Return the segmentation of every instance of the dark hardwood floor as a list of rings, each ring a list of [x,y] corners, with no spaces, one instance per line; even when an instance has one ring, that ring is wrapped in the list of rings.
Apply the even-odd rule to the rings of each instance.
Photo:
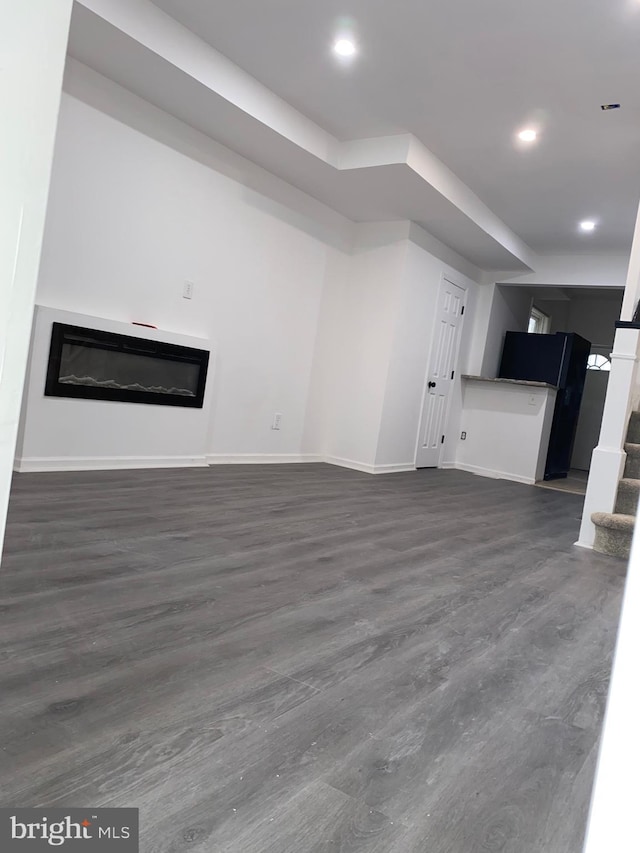
[[[15,478],[0,585],[0,806],[135,806],[141,809],[141,851],[225,853],[581,853],[626,564],[574,547],[582,501],[578,496],[445,470],[373,477],[322,464],[201,469],[20,475]]]

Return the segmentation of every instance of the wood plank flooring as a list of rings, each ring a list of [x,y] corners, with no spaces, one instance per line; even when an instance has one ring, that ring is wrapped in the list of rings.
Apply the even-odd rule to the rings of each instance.
[[[574,548],[582,501],[578,496],[450,471],[434,470],[374,477],[321,464],[200,469],[19,475],[15,478],[0,585],[0,804],[14,806],[139,806],[142,853],[492,853],[581,853],[626,565],[622,561]]]

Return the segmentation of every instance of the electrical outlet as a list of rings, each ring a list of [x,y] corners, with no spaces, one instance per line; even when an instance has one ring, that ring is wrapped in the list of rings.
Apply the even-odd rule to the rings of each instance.
[[[536,396],[534,395],[530,395],[529,398],[529,406],[535,406],[536,404]]]
[[[192,299],[193,297],[194,283],[191,281],[185,281],[183,287],[183,298],[188,299]]]
[[[277,412],[274,415],[271,428],[274,430],[280,430],[281,428],[282,414]]]
[[[461,434],[461,440],[466,440],[467,436],[467,432],[466,431],[462,431]]]

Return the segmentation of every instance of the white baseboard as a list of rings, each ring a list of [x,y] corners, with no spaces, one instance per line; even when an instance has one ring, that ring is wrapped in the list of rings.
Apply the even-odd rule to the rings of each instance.
[[[443,464],[442,468],[453,468],[471,473],[488,478],[508,480],[528,485],[535,485],[536,479],[501,471],[463,463],[457,462],[455,463],[447,463]]]
[[[311,454],[209,454],[205,457],[208,465],[229,464],[277,464],[300,463],[315,463],[324,461],[323,457]]]
[[[577,540],[574,544],[575,546],[588,550],[593,550],[593,544],[589,544],[584,542],[578,541]]]
[[[378,474],[398,473],[407,472],[416,472],[416,468],[415,463],[408,463],[392,464],[386,463],[388,464],[375,465],[373,473]]]
[[[206,467],[207,463],[205,456],[167,456],[162,457],[37,457],[17,458],[14,463],[14,470],[21,473],[34,472],[65,471],[115,470],[159,468]]]
[[[365,473],[371,474],[375,473],[373,465],[339,457],[330,456],[326,456],[323,460],[325,463],[358,471]]]
[[[364,473],[373,474],[397,473],[411,471],[416,471],[415,464],[411,463],[388,464],[374,465],[340,457],[327,456],[319,459],[326,463],[359,471]]]
[[[207,454],[206,456],[150,457],[29,457],[17,458],[14,463],[14,471],[22,473],[32,472],[63,471],[117,470],[155,468],[193,467],[205,467],[209,465],[232,464],[253,464],[326,463],[374,475],[416,471],[415,465],[411,463],[373,465],[339,457],[328,457],[312,454]]]

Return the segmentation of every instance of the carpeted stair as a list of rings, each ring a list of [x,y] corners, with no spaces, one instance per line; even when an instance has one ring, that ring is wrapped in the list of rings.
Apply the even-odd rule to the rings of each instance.
[[[596,528],[594,550],[602,553],[625,558],[629,556],[640,492],[640,412],[632,412],[629,424],[625,446],[627,457],[623,477],[619,483],[614,513],[597,512],[592,514],[592,521]]]

